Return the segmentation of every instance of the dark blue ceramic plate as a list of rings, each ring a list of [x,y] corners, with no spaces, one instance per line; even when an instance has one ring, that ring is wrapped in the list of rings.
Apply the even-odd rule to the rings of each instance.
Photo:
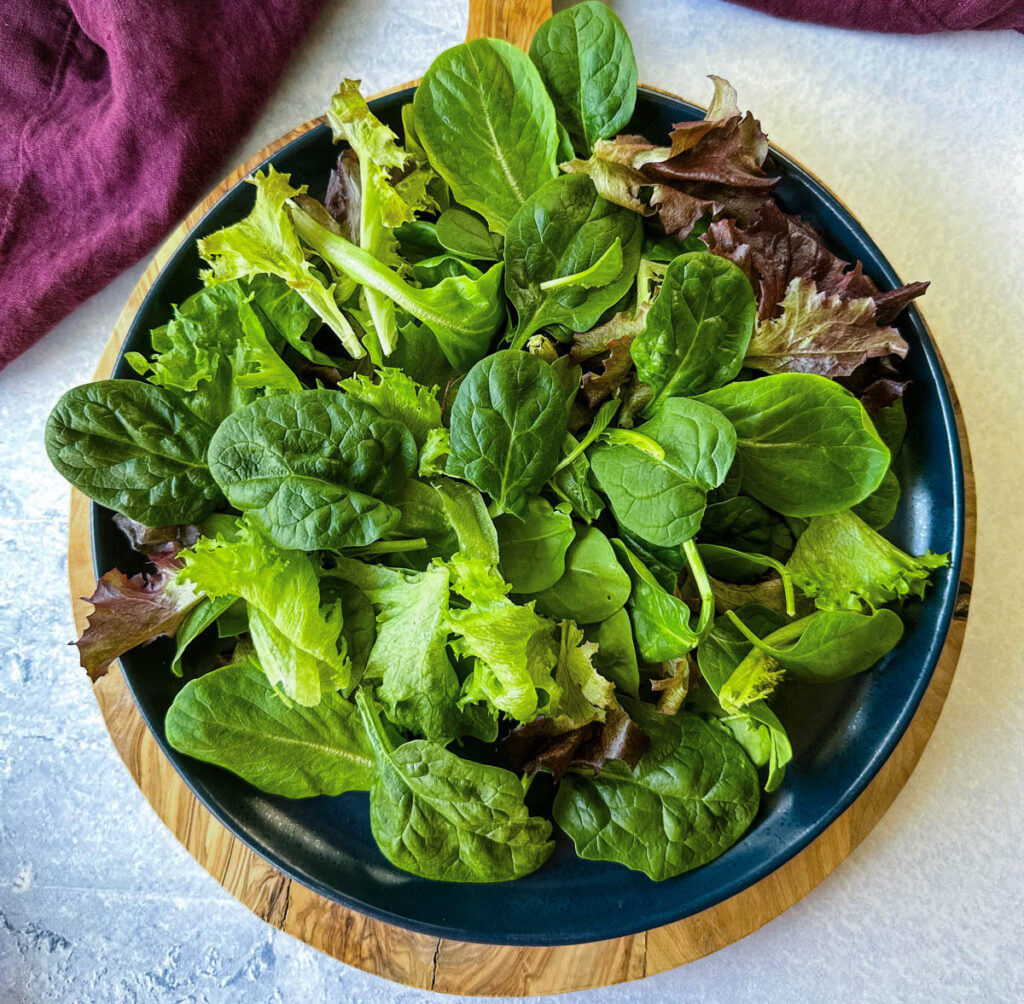
[[[265,795],[227,772],[180,755],[165,743],[164,714],[182,683],[169,672],[171,646],[167,638],[123,657],[124,676],[145,720],[173,764],[201,801],[230,831],[282,872],[329,898],[374,917],[421,932],[463,940],[515,944],[563,944],[611,938],[670,923],[711,906],[758,882],[809,844],[856,799],[888,757],[908,725],[931,678],[951,620],[960,571],[964,525],[963,473],[953,409],[934,347],[915,307],[902,314],[898,327],[911,346],[905,368],[914,383],[906,398],[909,434],[897,465],[904,496],[890,536],[910,553],[952,552],[951,567],[939,572],[925,602],[908,606],[908,629],[901,643],[873,670],[843,683],[817,688],[786,686],[777,707],[792,740],[796,756],[779,791],[765,797],[755,822],[740,842],[710,865],[660,884],[618,865],[578,860],[568,839],[559,834],[556,852],[541,870],[517,882],[496,886],[450,884],[419,879],[396,869],[383,858],[370,835],[366,794],[296,801]],[[883,291],[900,284],[892,268],[847,210],[799,166],[773,150],[774,168],[784,177],[777,194],[783,206],[817,224],[833,250],[850,261],[858,260]],[[149,330],[166,322],[174,305],[201,287],[195,240],[243,217],[254,203],[252,186],[238,184],[211,209],[169,261],[138,311],[123,350],[149,351]],[[327,127],[319,126],[289,144],[270,160],[321,198],[336,154]],[[642,88],[630,132],[663,137],[675,121],[703,118],[702,109]],[[134,572],[140,565],[105,509],[93,506],[92,528],[97,575],[115,566]],[[400,108],[414,93],[409,89],[372,102],[374,111],[401,135]],[[536,783],[530,796],[543,800],[551,791]],[[114,376],[135,376],[121,358]]]

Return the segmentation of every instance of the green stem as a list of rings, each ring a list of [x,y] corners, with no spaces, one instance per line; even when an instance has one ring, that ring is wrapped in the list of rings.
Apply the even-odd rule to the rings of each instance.
[[[555,474],[568,466],[582,453],[605,431],[618,409],[621,402],[617,400],[610,400],[603,403],[594,419],[590,428],[584,437],[562,460],[555,468]]]
[[[631,446],[644,452],[659,460],[664,460],[665,452],[662,446],[653,439],[632,429],[613,428],[605,430],[604,437],[610,444]]]
[[[692,538],[683,543],[683,550],[692,574],[701,602],[700,612],[695,632],[702,642],[707,636],[713,625],[715,602],[714,594],[704,565],[699,553],[699,548]]]
[[[802,635],[817,614],[811,614],[783,626],[761,639],[749,629],[733,610],[728,610],[727,616],[740,633],[756,648],[767,655],[775,657],[781,646],[796,642]]]
[[[351,551],[351,555],[382,554],[389,554],[420,550],[426,548],[427,543],[424,537],[419,538],[392,540],[381,540],[362,547],[356,548]]]

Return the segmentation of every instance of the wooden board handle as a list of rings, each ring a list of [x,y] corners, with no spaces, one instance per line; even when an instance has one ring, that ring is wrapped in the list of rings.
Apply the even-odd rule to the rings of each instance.
[[[535,31],[552,13],[551,0],[469,0],[469,12],[467,34],[467,41],[483,37],[490,37],[504,39],[524,50],[528,49]]]

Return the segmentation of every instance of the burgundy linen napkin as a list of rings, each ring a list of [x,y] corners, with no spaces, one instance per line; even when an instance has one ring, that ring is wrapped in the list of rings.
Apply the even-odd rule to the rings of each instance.
[[[883,32],[921,34],[936,32],[981,29],[1013,29],[1024,32],[1024,0],[732,0],[747,7],[787,19],[809,21],[844,28]]]
[[[152,248],[200,197],[275,87],[288,60],[322,5],[323,0],[20,0],[0,6],[0,369],[26,349],[62,318]]]

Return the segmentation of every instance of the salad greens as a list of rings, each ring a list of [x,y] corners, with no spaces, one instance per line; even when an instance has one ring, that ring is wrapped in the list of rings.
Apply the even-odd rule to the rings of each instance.
[[[705,119],[677,124],[662,146],[631,133],[638,75],[629,36],[608,7],[590,0],[559,12],[538,31],[529,54],[490,38],[454,47],[437,58],[401,116],[401,138],[376,117],[354,81],[343,80],[326,113],[339,153],[322,202],[272,167],[253,176],[249,215],[199,241],[203,286],[173,309],[144,352],[125,354],[138,379],[101,381],[70,390],[54,407],[45,436],[51,461],[74,486],[108,509],[150,569],[131,576],[113,568],[100,578],[79,653],[94,679],[132,647],[168,635],[178,691],[165,720],[170,745],[279,798],[368,792],[370,827],[383,856],[398,868],[443,882],[506,882],[541,868],[553,850],[552,818],[585,858],[616,862],[662,881],[707,863],[738,841],[799,756],[769,701],[788,683],[831,683],[868,670],[901,642],[904,606],[922,596],[946,555],[910,556],[881,534],[899,507],[900,485],[891,465],[907,431],[895,358],[909,350],[891,323],[923,283],[881,293],[860,269],[834,256],[814,229],[776,204],[766,136],[720,77]],[[541,770],[553,784],[529,786]]]

